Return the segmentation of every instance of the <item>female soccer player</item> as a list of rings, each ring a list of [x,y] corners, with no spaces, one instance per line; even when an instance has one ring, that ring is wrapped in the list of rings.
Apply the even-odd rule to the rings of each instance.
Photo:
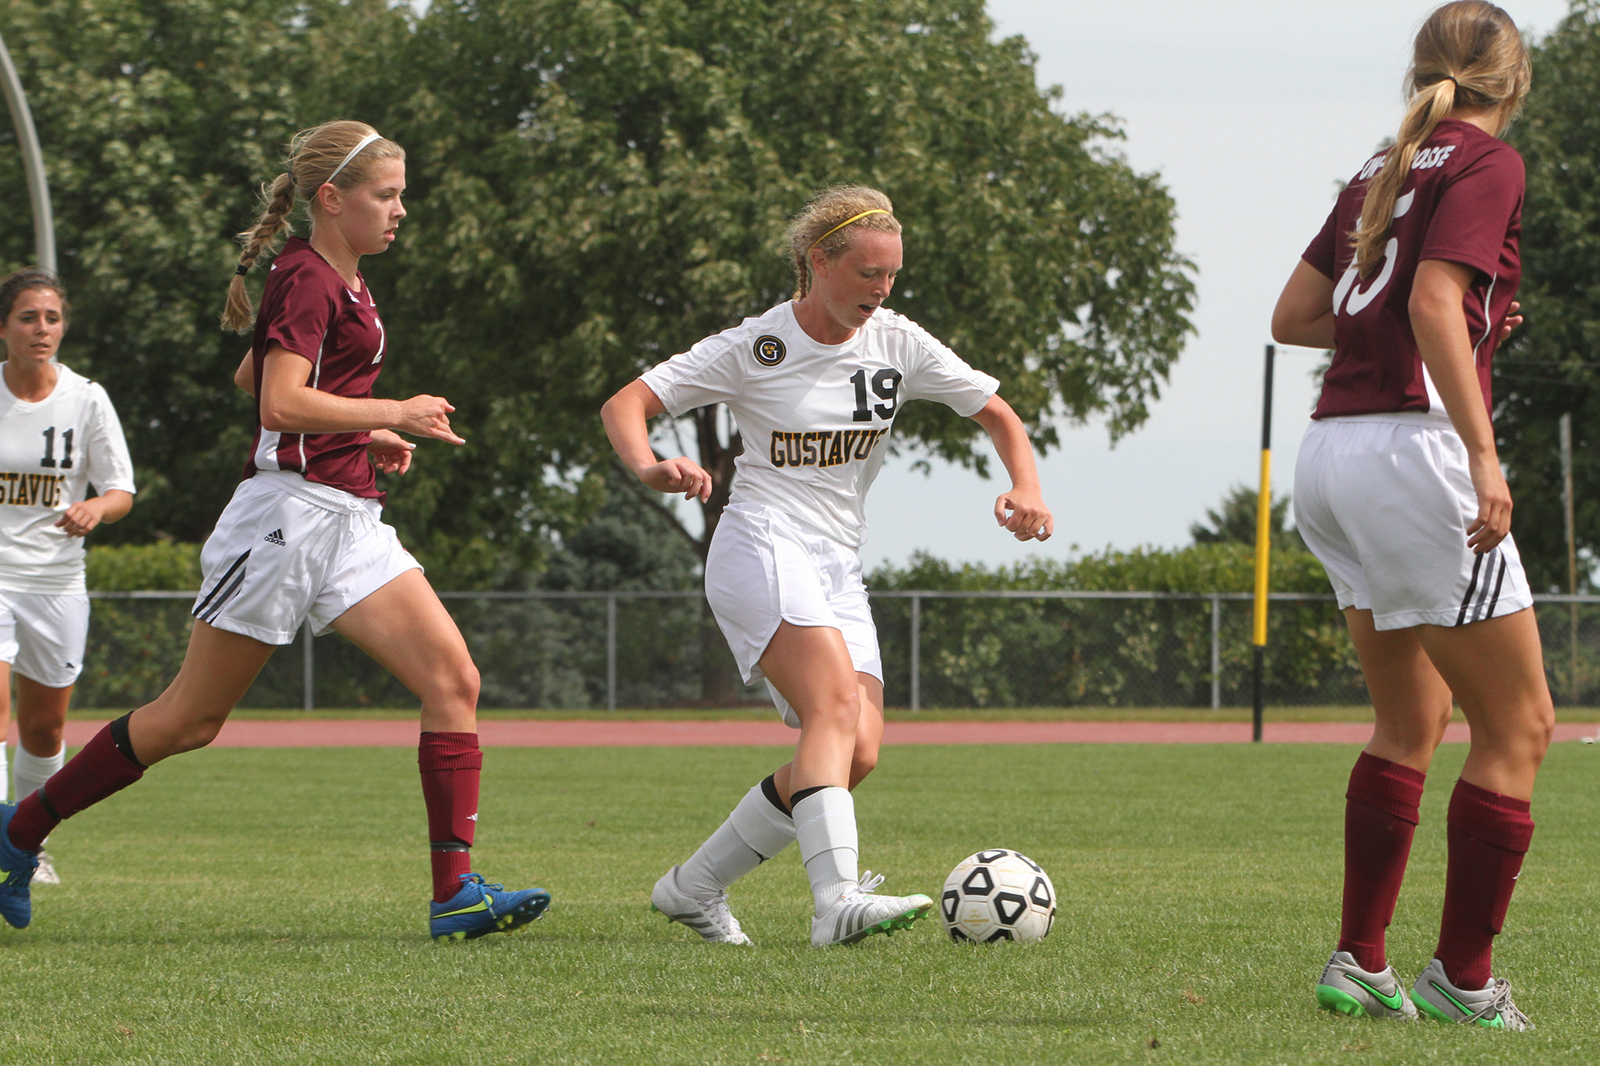
[[[727,905],[726,888],[797,838],[814,898],[813,945],[847,943],[909,925],[931,908],[929,897],[875,895],[882,878],[860,873],[852,789],[875,767],[883,728],[882,667],[857,553],[865,534],[864,497],[882,462],[899,405],[916,398],[937,399],[985,427],[1014,485],[995,502],[996,519],[1020,540],[1046,539],[1052,531],[1024,426],[997,392],[997,380],[972,368],[921,328],[884,307],[902,263],[901,229],[886,195],[860,186],[841,186],[817,195],[791,223],[788,234],[797,285],[794,299],[693,346],[618,391],[601,412],[611,441],[622,460],[650,487],[705,501],[712,490],[710,474],[686,457],[658,460],[649,442],[647,419],[720,402],[730,406],[744,441],[727,506],[715,530],[706,565],[706,595],[747,683],[763,677],[786,723],[801,730],[794,759],[748,791],[725,822],[686,862],[669,870],[653,887],[652,906],[716,943],[749,943]]]
[[[245,477],[202,550],[203,581],[189,648],[177,678],[157,700],[112,723],[40,789],[13,807],[0,808],[0,906],[8,923],[21,928],[30,918],[28,883],[39,844],[55,824],[138,780],[156,761],[209,744],[276,646],[291,642],[301,624],[339,632],[391,671],[422,701],[419,758],[432,852],[431,936],[466,939],[517,927],[541,915],[551,899],[543,889],[507,891],[470,871],[482,757],[474,730],[478,675],[463,639],[415,562],[381,518],[374,468],[401,475],[410,467],[412,446],[398,432],[461,444],[449,425],[450,404],[441,397],[420,395],[401,401],[372,398],[372,389],[387,352],[384,328],[358,266],[361,257],[387,250],[403,217],[404,151],[363,123],[336,120],[298,134],[290,146],[285,169],[265,191],[265,209],[247,233],[222,323],[243,330],[253,319],[242,277],[288,225],[297,197],[310,205],[311,238],[292,238],[273,263],[255,322],[253,348],[237,379],[257,397],[258,427]]]
[[[100,524],[118,521],[130,511],[135,489],[132,465],[118,418],[104,388],[54,361],[68,324],[69,306],[62,283],[49,271],[25,268],[0,279],[0,337],[6,353],[0,390],[0,800],[4,800],[11,672],[16,671],[19,744],[12,769],[18,798],[37,789],[64,764],[62,734],[73,687],[82,669],[90,610],[86,589],[84,536]],[[34,883],[60,883],[49,855],[41,850]]]
[[[1531,838],[1530,797],[1554,722],[1529,588],[1509,531],[1512,502],[1498,462],[1490,416],[1490,358],[1515,317],[1524,172],[1518,153],[1497,138],[1521,107],[1531,80],[1528,57],[1517,29],[1503,10],[1480,0],[1463,0],[1434,10],[1417,35],[1409,78],[1411,100],[1393,147],[1365,162],[1293,272],[1273,314],[1273,335],[1283,343],[1335,349],[1296,469],[1295,516],[1304,538],[1323,563],[1344,612],[1375,708],[1375,730],[1348,783],[1345,829],[1345,874],[1340,941],[1316,988],[1319,1004],[1348,1014],[1413,1019],[1419,1010],[1436,1019],[1518,1030],[1529,1024],[1511,1000],[1509,983],[1491,976],[1491,952]],[[1438,947],[1407,997],[1384,947],[1410,848],[1425,774],[1451,715],[1453,694],[1471,726],[1471,749],[1449,805],[1447,879]]]

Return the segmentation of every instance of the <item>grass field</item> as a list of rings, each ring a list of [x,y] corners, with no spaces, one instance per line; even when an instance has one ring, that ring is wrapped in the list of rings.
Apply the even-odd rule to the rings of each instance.
[[[1600,1025],[1591,997],[1600,967],[1600,747],[1565,744],[1551,751],[1534,810],[1539,829],[1496,961],[1538,1029],[1526,1035],[1357,1021],[1318,1012],[1310,989],[1336,938],[1343,783],[1355,751],[1333,746],[893,748],[858,797],[864,865],[889,875],[889,890],[935,894],[950,866],[980,846],[1024,849],[1052,873],[1063,904],[1054,933],[1041,945],[954,946],[936,924],[826,952],[807,946],[809,899],[794,848],[741,883],[732,898],[755,948],[715,948],[648,912],[648,890],[659,873],[693,847],[745,788],[783,757],[777,749],[491,749],[476,861],[490,879],[549,887],[557,899],[546,919],[513,936],[436,946],[425,938],[423,818],[413,753],[401,749],[217,750],[172,760],[125,794],[71,821],[51,843],[68,884],[36,889],[33,927],[0,931],[0,1063],[1359,1063],[1570,1063],[1596,1060]],[[1430,957],[1444,868],[1444,805],[1464,748],[1443,748],[1390,941],[1392,958],[1408,978]]]

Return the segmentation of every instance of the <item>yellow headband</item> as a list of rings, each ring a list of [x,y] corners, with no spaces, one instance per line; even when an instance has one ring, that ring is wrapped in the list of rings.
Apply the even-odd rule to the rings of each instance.
[[[815,241],[808,251],[814,250],[826,238],[841,229],[861,219],[874,214],[891,214],[885,209],[869,209],[843,221],[825,233]]]

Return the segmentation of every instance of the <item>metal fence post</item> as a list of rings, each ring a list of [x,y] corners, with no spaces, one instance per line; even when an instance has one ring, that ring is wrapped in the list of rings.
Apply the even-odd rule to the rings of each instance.
[[[1221,603],[1220,594],[1213,593],[1210,598],[1211,602],[1210,650],[1211,674],[1211,710],[1219,710],[1221,705],[1220,665],[1220,625]]]
[[[910,649],[910,711],[915,712],[920,709],[920,639],[921,617],[921,596],[913,591],[911,596]]]
[[[309,619],[303,624],[302,631],[303,698],[303,709],[308,713],[314,710],[314,638],[311,624]]]
[[[615,711],[617,704],[616,679],[617,625],[617,598],[615,593],[608,593],[606,600],[606,669],[607,711]]]

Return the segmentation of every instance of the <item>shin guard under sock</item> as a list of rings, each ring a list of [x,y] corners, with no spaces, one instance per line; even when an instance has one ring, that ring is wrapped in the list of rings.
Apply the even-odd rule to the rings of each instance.
[[[1345,824],[1345,865],[1340,939],[1337,950],[1349,952],[1363,969],[1377,974],[1386,968],[1385,932],[1392,920],[1419,815],[1425,773],[1363,752],[1358,758],[1349,780]]]
[[[137,761],[128,738],[128,716],[123,716],[104,727],[42,788],[21,800],[9,827],[11,843],[23,851],[37,851],[44,840],[61,821],[101,801],[143,777],[145,767]]]
[[[433,897],[435,902],[446,902],[460,890],[460,878],[471,871],[470,847],[473,843],[477,818],[482,761],[477,734],[464,732],[423,732],[419,738],[418,761],[428,821]]]
[[[817,914],[822,915],[849,887],[858,884],[858,838],[852,795],[842,786],[801,790],[793,806],[793,817],[802,858],[812,890]]]
[[[1449,804],[1447,878],[1439,944],[1435,954],[1450,981],[1466,991],[1486,988],[1491,977],[1492,938],[1500,932],[1534,828],[1528,801],[1514,799],[1459,780]]]
[[[775,804],[776,789],[769,786],[771,777],[749,790],[725,821],[680,868],[677,879],[679,888],[694,899],[708,899],[718,895],[761,863],[774,857],[797,838],[794,823],[789,813]]]

